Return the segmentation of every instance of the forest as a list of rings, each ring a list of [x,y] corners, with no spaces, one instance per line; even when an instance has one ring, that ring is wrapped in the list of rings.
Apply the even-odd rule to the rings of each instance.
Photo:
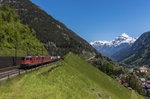
[[[14,9],[10,8],[8,4],[2,4],[0,7],[0,47],[1,51],[0,52],[0,56],[16,56],[33,55],[39,55],[43,53],[44,54],[48,54],[42,43],[36,38],[36,34],[34,30],[27,25],[21,24],[19,17],[17,13]]]

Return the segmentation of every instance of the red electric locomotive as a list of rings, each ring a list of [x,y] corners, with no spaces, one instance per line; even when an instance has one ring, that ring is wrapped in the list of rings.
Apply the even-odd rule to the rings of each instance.
[[[39,66],[37,65],[44,64],[50,62],[52,58],[50,57],[52,56],[24,56],[26,57],[22,57],[21,62],[21,68],[26,68],[34,66]]]

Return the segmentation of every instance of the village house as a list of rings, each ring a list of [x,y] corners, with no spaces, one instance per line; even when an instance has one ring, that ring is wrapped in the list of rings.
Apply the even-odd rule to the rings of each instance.
[[[141,72],[147,72],[147,68],[145,67],[140,67],[139,70]]]

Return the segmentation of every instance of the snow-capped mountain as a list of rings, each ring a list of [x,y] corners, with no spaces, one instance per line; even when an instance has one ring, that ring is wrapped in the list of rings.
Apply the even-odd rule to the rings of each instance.
[[[90,43],[93,47],[97,49],[98,51],[107,56],[111,56],[112,55],[118,51],[124,48],[132,45],[137,39],[138,38],[133,38],[129,36],[125,33],[123,33],[123,34],[117,37],[112,41],[95,41]]]

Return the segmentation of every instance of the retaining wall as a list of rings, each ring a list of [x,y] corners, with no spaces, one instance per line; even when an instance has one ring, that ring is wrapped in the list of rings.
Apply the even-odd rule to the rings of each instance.
[[[10,67],[11,66],[15,66],[15,57],[0,57],[0,68]],[[17,57],[17,59],[16,64],[19,65],[20,65],[20,63],[21,57]]]

